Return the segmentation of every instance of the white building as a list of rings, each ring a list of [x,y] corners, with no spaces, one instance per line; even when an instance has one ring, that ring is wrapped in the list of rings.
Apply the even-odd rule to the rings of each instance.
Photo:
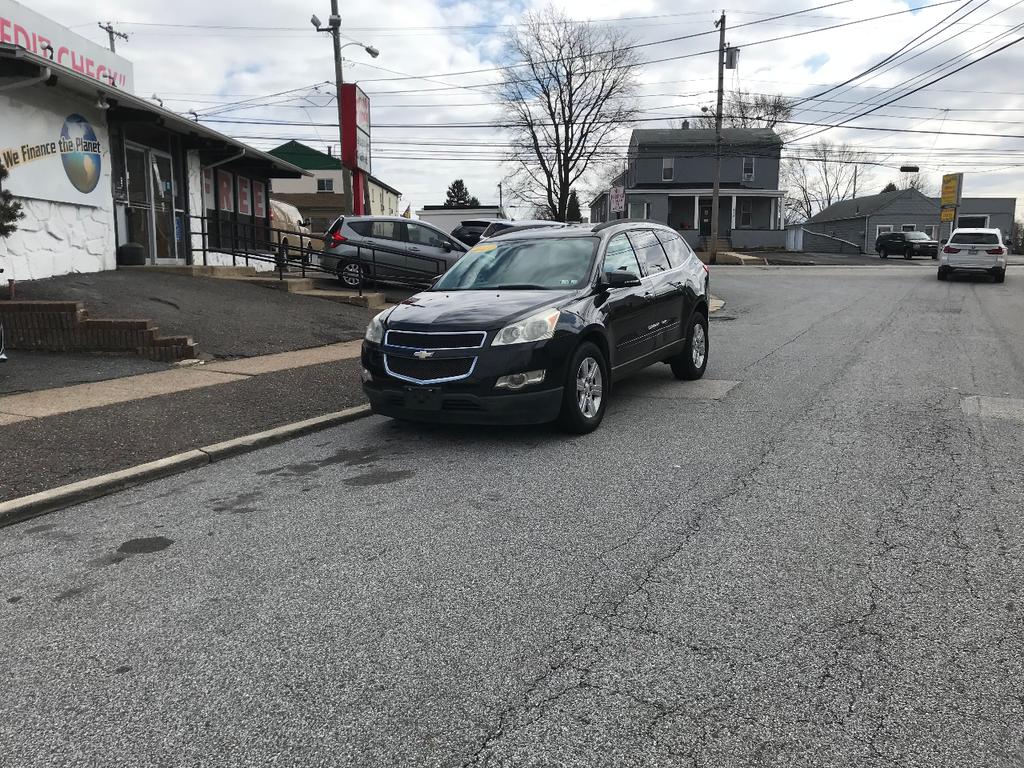
[[[232,263],[232,253],[255,249],[262,240],[269,240],[269,179],[276,176],[301,177],[304,171],[132,94],[132,64],[12,0],[0,0],[0,45],[0,160],[10,173],[6,186],[20,201],[25,215],[13,236],[0,240],[0,259],[7,279],[28,280],[70,273],[114,269],[120,257],[140,256],[149,264]]]

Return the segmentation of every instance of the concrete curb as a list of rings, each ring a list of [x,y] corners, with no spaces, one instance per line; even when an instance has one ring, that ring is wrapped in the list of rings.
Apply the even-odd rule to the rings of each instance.
[[[0,503],[0,528],[107,495],[153,480],[176,474],[320,430],[357,420],[371,414],[368,404],[328,414],[177,454],[107,474]]]

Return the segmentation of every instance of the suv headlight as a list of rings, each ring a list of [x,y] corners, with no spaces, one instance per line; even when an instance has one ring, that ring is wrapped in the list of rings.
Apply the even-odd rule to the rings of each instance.
[[[507,345],[522,343],[534,342],[552,338],[560,315],[560,309],[548,308],[517,322],[509,325],[499,331],[492,342],[492,346]]]
[[[386,314],[388,310],[384,310],[371,319],[364,336],[365,340],[379,344],[383,343],[384,331],[384,327],[382,318]]]

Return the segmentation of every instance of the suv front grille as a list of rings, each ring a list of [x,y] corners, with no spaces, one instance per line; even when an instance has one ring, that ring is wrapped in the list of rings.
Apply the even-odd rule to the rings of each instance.
[[[384,345],[414,349],[465,349],[482,347],[486,338],[486,332],[480,331],[453,333],[429,333],[395,330],[388,330]]]
[[[420,383],[425,383],[454,380],[466,378],[471,374],[475,365],[476,358],[465,358],[433,359],[421,360],[413,358],[398,357],[385,355],[385,369],[390,375],[407,380]]]

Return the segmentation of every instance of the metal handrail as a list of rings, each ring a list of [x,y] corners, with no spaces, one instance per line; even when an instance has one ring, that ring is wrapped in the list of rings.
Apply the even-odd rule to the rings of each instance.
[[[804,227],[800,227],[804,233],[819,236],[828,239],[836,241],[840,243],[849,245],[857,250],[858,255],[859,254],[865,253],[862,247],[854,242],[823,233],[810,230]],[[839,253],[842,253],[841,248]]]
[[[326,247],[319,250],[312,247],[311,243],[316,240],[326,240],[327,236],[314,238],[308,233],[247,222],[232,222],[191,213],[189,220],[198,220],[201,224],[194,233],[200,235],[200,247],[189,247],[190,253],[202,252],[202,264],[208,266],[208,256],[211,251],[231,254],[233,265],[240,256],[248,266],[250,260],[267,263],[274,262],[280,279],[284,280],[284,272],[295,265],[305,278],[307,270],[333,276],[338,273],[313,262],[310,257],[315,253],[330,253]],[[346,238],[344,245],[356,250],[354,260],[349,256],[342,257],[346,262],[369,266],[373,279],[400,284],[425,285],[446,270],[445,259],[415,254],[377,242]],[[425,268],[419,268],[389,264],[388,269],[391,274],[382,278],[378,275],[377,253],[392,254],[422,262]],[[286,248],[280,249],[282,236],[297,237],[299,244],[296,248],[290,242]],[[207,225],[212,222],[218,227],[216,247],[210,244],[210,229]],[[360,268],[358,292],[361,296],[366,278],[366,268]],[[227,243],[224,242],[224,225],[227,225]]]

